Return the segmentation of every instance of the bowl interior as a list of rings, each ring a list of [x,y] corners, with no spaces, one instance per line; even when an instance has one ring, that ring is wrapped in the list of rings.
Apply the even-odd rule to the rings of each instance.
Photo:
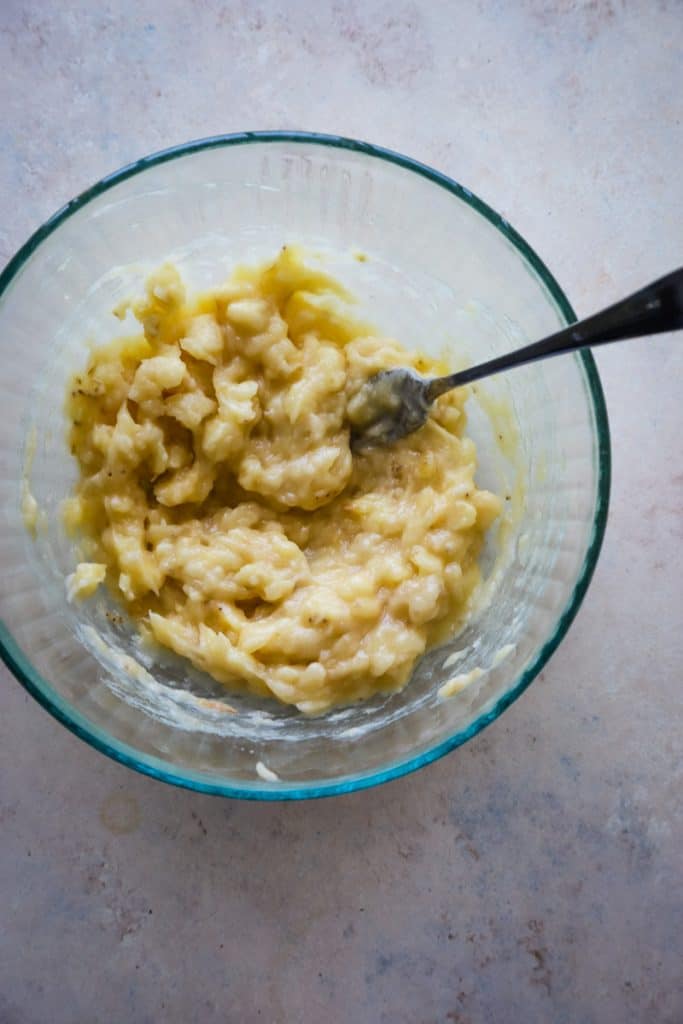
[[[510,228],[463,189],[402,159],[330,138],[250,136],[191,146],[129,168],[64,212],[4,271],[0,308],[6,372],[0,384],[5,411],[0,480],[6,583],[0,602],[5,658],[40,700],[92,743],[148,772],[201,788],[249,796],[304,796],[370,784],[431,759],[481,728],[527,684],[559,640],[578,606],[599,548],[607,502],[608,440],[600,387],[590,358],[562,357],[480,383],[468,404],[469,432],[479,445],[478,481],[506,496],[506,513],[485,552],[486,581],[467,627],[456,638],[423,658],[405,691],[308,719],[280,705],[230,693],[170,654],[153,662],[137,643],[131,624],[117,624],[106,596],[74,607],[66,603],[64,577],[74,567],[74,553],[60,526],[59,506],[75,479],[75,467],[66,447],[63,408],[67,377],[83,363],[87,346],[131,329],[110,315],[113,305],[139,290],[147,272],[170,257],[193,288],[218,284],[236,263],[268,259],[285,243],[300,243],[355,295],[357,315],[411,347],[449,356],[455,365],[478,361],[552,332],[572,313],[551,277]],[[485,672],[458,696],[442,700],[437,690],[448,678],[476,668]],[[28,488],[40,508],[38,536],[32,541],[25,528],[21,507]],[[277,774],[280,782],[260,777],[258,761]]]

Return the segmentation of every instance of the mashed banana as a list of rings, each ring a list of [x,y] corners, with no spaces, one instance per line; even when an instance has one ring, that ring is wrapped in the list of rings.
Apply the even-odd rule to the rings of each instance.
[[[144,633],[229,686],[272,696],[309,713],[403,686],[417,657],[456,625],[479,578],[477,559],[485,531],[500,511],[500,499],[474,485],[476,454],[473,441],[463,436],[465,389],[440,398],[424,428],[387,449],[350,454],[347,402],[369,376],[384,368],[408,365],[427,373],[444,368],[406,351],[394,340],[372,336],[343,314],[343,290],[327,276],[306,266],[296,251],[285,247],[271,266],[238,270],[226,286],[189,301],[176,269],[166,264],[149,279],[145,298],[131,306],[143,332],[94,350],[84,372],[72,379],[67,405],[71,449],[80,466],[80,480],[65,509],[67,525],[81,536],[86,561],[69,581],[72,596],[87,596],[104,576]]]

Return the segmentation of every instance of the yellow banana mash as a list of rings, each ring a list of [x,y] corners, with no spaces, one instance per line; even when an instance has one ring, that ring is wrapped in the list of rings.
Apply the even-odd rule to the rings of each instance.
[[[344,310],[345,293],[333,279],[307,266],[296,249],[285,247],[271,265],[238,269],[225,286],[190,299],[176,270],[167,263],[148,279],[145,298],[130,306],[141,327],[139,334],[94,350],[83,372],[71,379],[67,404],[71,449],[80,467],[80,479],[64,510],[68,527],[80,536],[86,559],[71,577],[70,595],[86,598],[104,578],[145,635],[181,655],[228,687],[274,697],[309,714],[404,685],[418,656],[460,622],[479,577],[477,561],[485,531],[501,510],[498,497],[475,486],[476,450],[464,433],[465,388],[438,400],[425,428],[390,447],[351,455],[346,403],[372,374],[392,366],[411,366],[423,372],[440,372],[443,367],[359,326]]]

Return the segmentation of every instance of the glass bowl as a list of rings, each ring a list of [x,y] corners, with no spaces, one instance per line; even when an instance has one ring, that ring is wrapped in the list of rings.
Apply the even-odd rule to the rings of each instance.
[[[566,633],[587,588],[599,552],[607,515],[610,463],[608,425],[600,382],[591,354],[556,358],[480,383],[468,402],[468,424],[479,450],[478,482],[506,495],[506,514],[483,556],[486,581],[464,631],[422,659],[404,691],[317,717],[306,717],[274,703],[234,695],[170,655],[151,662],[136,643],[135,631],[103,596],[74,607],[66,602],[64,579],[76,560],[61,527],[59,509],[76,476],[66,445],[63,406],[67,376],[83,363],[87,343],[107,340],[116,332],[112,306],[138,288],[147,271],[171,256],[193,286],[216,285],[237,262],[271,258],[283,243],[301,243],[346,284],[357,300],[356,313],[408,346],[450,356],[453,363],[484,359],[552,332],[575,318],[567,299],[542,262],[506,221],[465,188],[421,163],[371,145],[331,136],[270,132],[233,135],[194,142],[147,157],[111,175],[66,205],[33,235],[0,275],[3,422],[0,471],[4,584],[0,601],[0,646],[3,659],[28,691],[61,722],[100,751],[151,776],[202,791],[246,798],[295,799],[346,792],[382,782],[427,764],[469,739],[497,717],[534,679]],[[26,530],[25,513],[33,497],[39,510],[36,538]],[[454,675],[468,686],[445,700],[438,690]]]

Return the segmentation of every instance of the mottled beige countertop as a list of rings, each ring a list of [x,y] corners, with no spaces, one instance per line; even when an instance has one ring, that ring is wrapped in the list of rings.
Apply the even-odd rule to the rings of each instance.
[[[300,805],[257,805],[194,795],[132,773],[82,744],[37,706],[3,668],[0,677],[0,1024],[283,1024],[642,1024],[681,1024],[683,1017],[682,507],[683,339],[664,338],[597,351],[613,435],[613,493],[607,536],[592,586],[568,637],[534,685],[500,720],[465,747],[425,770],[376,790]],[[4,0],[0,8],[2,264],[52,210],[102,175],[147,152],[195,137],[250,128],[301,128],[358,136],[405,152],[456,177],[503,213],[548,262],[581,315],[683,262],[683,4],[674,0],[568,0],[264,2]]]

